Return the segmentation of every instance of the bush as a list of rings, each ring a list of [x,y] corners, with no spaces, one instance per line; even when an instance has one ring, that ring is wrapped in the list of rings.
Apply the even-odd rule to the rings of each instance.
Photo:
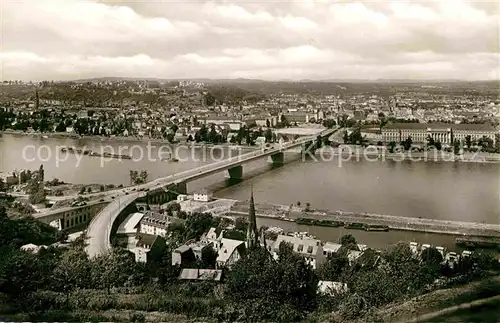
[[[365,306],[363,298],[357,294],[353,294],[353,295],[348,296],[341,304],[339,309],[342,316],[345,319],[351,320],[356,318],[360,316],[361,315],[363,311]]]

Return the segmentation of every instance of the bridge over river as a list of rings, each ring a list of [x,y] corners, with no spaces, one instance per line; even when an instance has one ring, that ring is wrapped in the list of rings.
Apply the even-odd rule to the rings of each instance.
[[[194,180],[227,170],[231,179],[243,179],[243,165],[262,158],[271,157],[273,164],[283,164],[284,160],[284,151],[300,147],[306,155],[309,150],[312,153],[315,142],[317,136],[328,137],[339,129],[326,129],[315,136],[307,137],[282,144],[277,147],[266,148],[260,151],[256,151],[175,174],[154,180],[148,183],[131,187],[132,191],[122,192],[109,204],[105,207],[94,217],[90,223],[87,231],[88,239],[88,245],[86,250],[90,257],[94,257],[111,248],[110,238],[113,230],[116,226],[120,215],[126,213],[128,208],[132,206],[136,200],[145,199],[149,199],[154,202],[160,202],[169,198],[173,191],[183,194],[187,192],[187,183]]]

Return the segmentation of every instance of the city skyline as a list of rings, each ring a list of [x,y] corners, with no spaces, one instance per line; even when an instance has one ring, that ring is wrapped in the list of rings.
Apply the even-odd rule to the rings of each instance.
[[[500,78],[498,33],[500,17],[498,5],[492,2],[469,3],[458,1],[409,3],[397,2],[379,2],[347,3],[324,1],[278,2],[214,2],[74,1],[16,1],[4,0],[2,4],[2,23],[1,80],[70,80],[105,77],[179,79],[212,79],[311,80],[315,81],[353,79],[359,80],[400,79],[421,81],[438,80],[496,80]]]

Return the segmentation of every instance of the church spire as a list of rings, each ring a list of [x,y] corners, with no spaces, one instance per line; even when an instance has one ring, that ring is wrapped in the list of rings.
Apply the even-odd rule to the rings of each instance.
[[[257,245],[258,243],[258,234],[256,222],[255,207],[254,203],[253,190],[253,185],[251,188],[251,192],[249,210],[248,226],[247,231],[247,247],[249,248]]]

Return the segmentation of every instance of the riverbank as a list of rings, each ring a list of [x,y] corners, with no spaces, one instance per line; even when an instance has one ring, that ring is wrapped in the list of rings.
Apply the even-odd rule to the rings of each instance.
[[[256,216],[266,218],[294,222],[299,218],[322,220],[338,221],[346,223],[361,223],[365,225],[388,226],[390,230],[409,231],[453,235],[481,236],[490,237],[500,237],[500,225],[492,224],[468,222],[456,221],[451,221],[395,216],[378,214],[360,213],[340,211],[334,211],[314,210],[307,212],[302,208],[293,205],[289,206],[270,204],[256,204]],[[236,216],[247,216],[249,209],[248,201],[238,201],[232,207],[230,213]]]
[[[76,134],[66,133],[64,132],[52,133],[29,132],[10,130],[3,130],[0,134],[5,134],[17,136],[22,136],[42,138],[44,137],[56,139],[92,140],[99,142],[99,141],[109,143],[148,143],[162,145],[170,145],[175,146],[181,144],[185,144],[196,147],[215,147],[230,148],[244,150],[256,150],[261,148],[257,146],[238,145],[227,143],[214,144],[198,143],[193,141],[187,142],[178,142],[172,143],[165,139],[152,138],[146,137],[124,136],[106,136],[94,135],[80,136]]]
[[[319,149],[315,152],[315,156],[320,157],[322,160],[333,161],[337,160],[342,161],[358,161],[362,159],[373,161],[404,161],[425,162],[429,161],[434,162],[465,162],[488,163],[500,163],[500,154],[496,153],[478,152],[465,152],[461,154],[455,154],[451,152],[440,151],[412,152],[389,153],[382,151],[375,151],[372,149],[365,149],[361,147],[356,147],[356,149],[344,151],[336,148],[327,147]]]

